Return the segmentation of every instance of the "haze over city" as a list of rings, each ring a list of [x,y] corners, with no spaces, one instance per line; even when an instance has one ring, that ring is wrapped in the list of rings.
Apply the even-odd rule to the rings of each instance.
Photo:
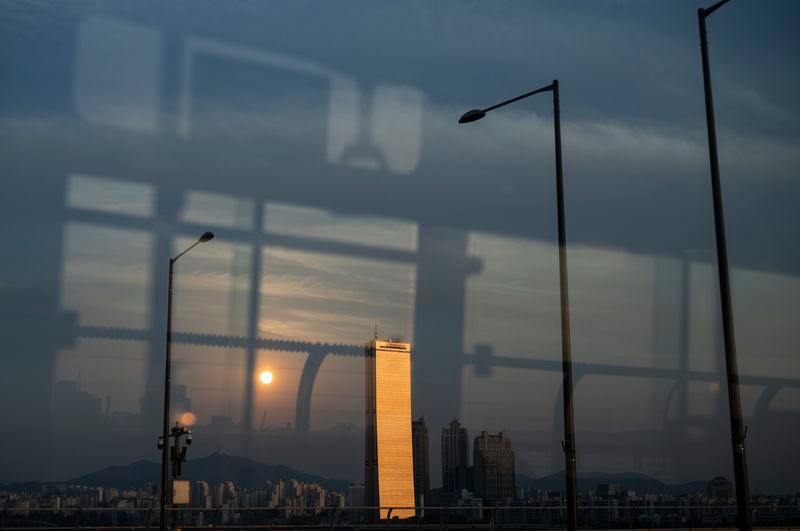
[[[441,432],[456,418],[469,430],[469,456],[480,433],[507,437],[514,455],[513,476],[534,481],[565,471],[563,341],[553,97],[559,91],[565,222],[577,477],[638,474],[670,486],[735,478],[723,318],[697,10],[708,5],[697,1],[501,2],[169,2],[0,2],[0,216],[5,230],[0,258],[0,427],[0,485],[63,482],[112,467],[161,461],[169,261],[208,231],[214,235],[174,263],[169,421],[193,430],[188,462],[220,453],[325,479],[364,485],[369,382],[364,345],[375,338],[409,346],[409,421],[424,418],[430,438],[430,488],[445,486]],[[800,489],[800,244],[799,4],[787,1],[731,0],[707,19],[734,330],[750,490],[755,495],[796,496]],[[461,125],[459,116],[540,88],[545,91]]]

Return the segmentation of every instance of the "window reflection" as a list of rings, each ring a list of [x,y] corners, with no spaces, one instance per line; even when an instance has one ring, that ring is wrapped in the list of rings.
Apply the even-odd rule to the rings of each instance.
[[[78,174],[73,174],[68,177],[66,185],[66,203],[68,207],[139,217],[151,217],[154,213],[154,191],[151,185],[124,180]]]
[[[91,412],[95,415],[105,415],[112,419],[118,413],[137,413],[140,407],[139,394],[144,384],[147,367],[146,343],[138,341],[123,342],[104,339],[81,338],[73,348],[63,350],[59,352],[53,376],[54,383],[65,381],[75,383],[72,398],[79,400],[78,392],[88,392],[99,400]],[[72,406],[62,402],[58,407],[68,409]],[[71,417],[71,412],[69,417],[76,422],[80,419]]]
[[[358,216],[335,213],[321,209],[281,203],[270,202],[265,205],[264,230],[269,233],[302,236],[381,247],[401,249],[412,251],[416,249],[416,224],[402,220],[369,216]],[[391,212],[392,200],[388,200],[387,211]]]
[[[148,328],[150,315],[149,300],[149,289],[153,273],[150,267],[152,236],[146,232],[72,222],[67,224],[64,236],[65,243],[61,301],[63,308],[77,311],[80,324],[84,326],[98,326],[128,328]]]
[[[193,190],[189,190],[186,194],[184,209],[180,217],[184,221],[210,227],[221,227],[245,230],[252,230],[254,226],[255,214],[253,201],[235,196]]]
[[[1,265],[2,330],[9,343],[1,383],[5,425],[33,436],[0,440],[0,483],[49,477],[63,479],[121,462],[150,458],[161,412],[167,259],[206,229],[220,230],[212,244],[199,247],[178,264],[175,289],[175,415],[196,414],[198,454],[222,449],[312,472],[357,480],[364,467],[359,452],[363,419],[361,346],[378,324],[379,334],[413,341],[414,413],[429,422],[433,468],[438,469],[438,430],[455,415],[472,431],[509,429],[524,474],[541,475],[560,470],[560,341],[552,173],[552,125],[546,105],[497,115],[469,132],[457,128],[455,107],[503,92],[493,76],[475,75],[476,62],[530,65],[530,46],[482,48],[477,57],[449,44],[471,35],[458,32],[490,19],[516,35],[548,39],[570,31],[542,14],[517,19],[486,4],[474,10],[435,7],[402,15],[403,32],[373,32],[399,22],[395,8],[371,10],[372,24],[361,24],[346,5],[324,11],[324,31],[306,21],[306,4],[220,5],[186,19],[170,11],[93,4],[74,9],[20,4],[4,11],[10,22],[0,37],[10,71],[2,116],[3,174],[8,176],[2,211],[10,237]],[[703,134],[659,119],[684,115],[658,105],[595,106],[585,82],[565,86],[564,139],[579,468],[643,472],[672,482],[725,472],[727,447],[718,294],[708,210]],[[798,155],[791,138],[759,137],[749,122],[732,141],[721,138],[723,173],[731,203],[731,259],[743,408],[751,432],[754,486],[776,476],[797,480],[789,458],[797,445],[799,308],[792,173]],[[253,378],[264,366],[275,373],[268,389]],[[86,407],[83,418],[65,406],[70,396]],[[532,19],[545,20],[548,32],[529,31]],[[376,61],[361,61],[365,38]]]
[[[162,37],[161,32],[154,28],[106,16],[88,16],[80,23],[77,34],[74,86],[75,107],[85,120],[97,124],[124,128],[145,133],[153,133],[159,127]]]
[[[279,248],[266,248],[263,254],[263,280],[261,286],[261,303],[259,328],[260,336],[309,342],[361,344],[365,336],[370,337],[374,323],[386,336],[412,337],[411,305],[413,301],[414,269],[410,265],[288,250]]]

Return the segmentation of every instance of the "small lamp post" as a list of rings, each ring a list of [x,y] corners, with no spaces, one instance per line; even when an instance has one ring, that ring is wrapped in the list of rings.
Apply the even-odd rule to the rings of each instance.
[[[172,327],[172,303],[174,263],[182,256],[199,244],[207,242],[214,238],[214,233],[205,231],[193,244],[173,258],[169,258],[168,299],[165,368],[164,408],[163,415],[163,428],[159,446],[162,451],[162,464],[160,510],[160,531],[167,531],[167,494],[169,451],[168,439],[170,435],[169,430],[169,422],[171,375],[171,349]]]

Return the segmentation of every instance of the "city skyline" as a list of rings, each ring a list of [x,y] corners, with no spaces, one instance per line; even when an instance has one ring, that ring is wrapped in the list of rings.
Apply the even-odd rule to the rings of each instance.
[[[216,451],[200,457],[190,455],[184,468],[184,475],[193,485],[199,481],[210,481],[216,484],[232,481],[243,488],[256,488],[261,483],[288,480],[319,484],[331,491],[342,491],[353,485],[364,487],[363,478],[333,478],[291,468],[281,464],[271,464],[256,462],[248,458]],[[112,465],[77,477],[48,481],[36,481],[21,483],[0,484],[0,492],[31,492],[46,488],[79,486],[83,488],[113,488],[121,492],[128,489],[148,489],[148,483],[158,489],[158,462],[140,460],[132,463]],[[597,485],[616,486],[618,491],[639,490],[662,494],[704,494],[711,498],[722,498],[717,493],[730,491],[733,485],[727,477],[700,478],[683,484],[664,484],[654,478],[632,472],[615,474],[596,472],[580,473],[581,493],[593,491]],[[518,474],[523,489],[531,489],[563,491],[563,471],[549,476],[535,477]],[[759,492],[753,496],[764,496],[795,497],[799,493],[771,493]],[[447,491],[440,485],[431,490],[438,495],[448,495]],[[211,480],[205,474],[214,474]]]
[[[460,491],[462,489],[473,491],[474,487],[473,479],[474,473],[474,464],[471,459],[475,452],[474,444],[487,430],[479,429],[477,434],[470,440],[468,428],[460,423],[457,418],[453,418],[448,424],[442,427],[442,439],[449,437],[451,433],[457,433],[463,445],[467,450],[465,461],[453,470],[453,478],[455,482],[448,487],[444,480],[448,474],[442,473],[443,482],[430,490],[439,490],[444,493]],[[192,452],[208,449],[210,456],[225,452],[220,448],[210,447],[204,444],[204,439],[210,435],[237,429],[237,425],[229,417],[218,416],[211,418],[210,424],[194,426],[195,432],[201,434],[200,440],[195,442],[195,448]],[[99,397],[92,397],[87,393],[79,390],[76,382],[65,381],[58,384],[61,388],[75,390],[81,398],[82,403],[90,403],[99,407],[102,402]],[[106,414],[97,415],[114,423],[128,424],[135,417],[121,412],[112,412],[111,418]],[[363,441],[363,426],[342,426],[356,436],[352,439]],[[348,481],[363,481],[363,466],[359,466],[355,474],[341,476]],[[270,426],[265,429],[273,433],[292,433],[292,426]],[[72,480],[61,479],[44,480],[40,479],[34,480],[44,484],[57,484],[68,483]],[[629,470],[616,474],[624,477],[628,474],[642,476],[631,467]],[[580,472],[580,476],[604,474],[600,471],[591,470]],[[694,477],[684,483],[688,484],[699,481],[706,481],[701,477]],[[179,393],[177,397],[178,401],[187,400],[186,396]],[[793,494],[792,489],[778,494],[789,495]],[[526,481],[539,475],[527,476],[523,471],[522,476],[527,477]],[[412,438],[413,436],[413,426],[423,419],[412,421]],[[442,464],[448,461],[444,454],[441,459]],[[442,444],[441,448],[442,452],[446,452],[446,445]],[[611,473],[608,478],[613,480],[615,475]],[[99,409],[94,413],[103,413]],[[415,485],[418,479],[414,476]],[[67,406],[70,400],[67,396]],[[0,487],[5,485],[0,481]],[[240,433],[234,430],[233,434]],[[760,492],[754,489],[753,493]],[[516,471],[515,466],[515,475],[519,475]]]
[[[192,480],[190,498],[182,515],[179,508],[175,518],[184,524],[206,525],[271,521],[275,523],[330,523],[331,511],[338,512],[337,521],[345,519],[352,524],[363,523],[363,485],[354,484],[333,488],[317,482],[283,478],[243,484],[236,479]],[[733,487],[729,479],[718,477],[685,490],[669,493],[629,487],[636,477],[596,478],[589,488],[582,488],[580,492],[581,521],[588,526],[625,526],[646,524],[652,527],[667,527],[692,523],[703,526],[723,525],[733,520]],[[17,517],[30,516],[55,523],[73,524],[79,514],[83,525],[106,521],[112,525],[151,518],[157,502],[158,481],[150,481],[138,486],[100,486],[78,482],[71,484],[54,484],[8,490],[0,487],[0,519],[9,524]],[[510,498],[489,503],[485,500],[466,498],[450,513],[455,523],[467,521],[481,522],[485,511],[492,511],[492,520],[498,523],[556,523],[564,501],[560,493],[538,487],[518,487]],[[754,495],[754,521],[760,525],[788,524],[800,518],[797,493],[792,497]],[[431,506],[427,522],[441,522],[442,516]],[[155,478],[158,464],[152,463]]]

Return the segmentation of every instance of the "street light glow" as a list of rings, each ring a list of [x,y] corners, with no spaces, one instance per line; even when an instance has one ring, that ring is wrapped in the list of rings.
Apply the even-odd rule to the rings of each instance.
[[[180,415],[179,419],[180,423],[186,426],[192,426],[196,424],[197,418],[195,414],[187,411]]]

